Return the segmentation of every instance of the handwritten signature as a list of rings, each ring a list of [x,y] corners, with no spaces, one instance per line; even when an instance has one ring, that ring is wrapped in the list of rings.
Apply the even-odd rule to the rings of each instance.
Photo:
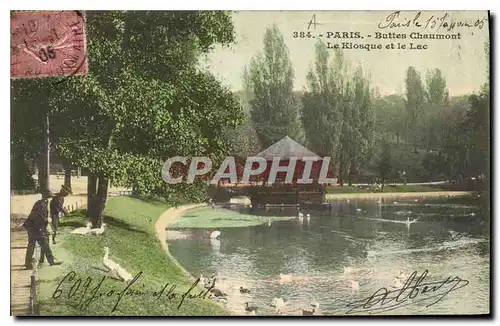
[[[400,11],[395,11],[388,15],[383,22],[378,23],[378,29],[395,28],[412,28],[435,29],[436,32],[442,29],[449,31],[459,27],[473,28],[482,29],[485,24],[486,18],[477,19],[474,21],[455,20],[447,13],[437,16],[433,14],[427,18],[423,18],[421,12],[416,13],[414,16],[404,17],[400,17],[402,16]]]
[[[124,296],[142,297],[149,296],[158,300],[163,296],[166,300],[180,299],[177,308],[178,310],[186,299],[203,299],[211,297],[210,293],[212,287],[195,294],[191,293],[196,288],[200,281],[198,278],[189,288],[186,292],[174,292],[178,285],[167,283],[158,291],[145,291],[137,288],[138,280],[144,272],[140,272],[121,290],[114,288],[105,290],[103,286],[106,276],[103,276],[97,284],[91,289],[91,285],[95,284],[90,276],[85,278],[77,277],[76,272],[72,271],[63,277],[52,295],[52,299],[57,299],[64,295],[69,299],[74,298],[80,299],[75,307],[83,310],[91,304],[99,299],[111,299],[116,300],[111,312],[116,311],[120,302]],[[65,294],[61,288],[64,282],[66,286],[71,286]]]
[[[398,308],[431,299],[438,299],[425,306],[426,308],[431,306],[440,301],[451,292],[455,291],[468,285],[469,281],[462,279],[457,276],[440,281],[423,283],[429,271],[425,270],[417,279],[417,271],[414,271],[406,281],[402,288],[390,291],[384,287],[377,290],[369,297],[351,302],[346,306],[350,308],[345,314],[352,314],[358,312],[365,312],[374,313],[392,310]]]

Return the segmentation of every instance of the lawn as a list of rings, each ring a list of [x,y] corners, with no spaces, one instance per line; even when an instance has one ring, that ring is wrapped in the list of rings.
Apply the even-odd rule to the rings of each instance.
[[[222,209],[204,208],[194,211],[188,212],[177,221],[171,228],[214,228],[237,227],[255,226],[267,223],[269,219],[273,221],[294,219],[297,216],[262,216],[250,214],[250,208],[247,213],[240,213],[234,210]]]
[[[56,258],[64,261],[64,265],[41,268],[39,272],[40,280],[38,299],[40,306],[40,315],[50,316],[185,316],[228,315],[225,310],[207,298],[197,298],[186,296],[180,307],[179,303],[192,284],[170,258],[161,248],[154,231],[154,224],[157,219],[169,206],[163,202],[146,201],[129,197],[114,197],[109,199],[105,211],[105,221],[107,228],[102,236],[86,236],[69,234],[71,230],[84,225],[83,211],[77,212],[60,222],[61,233],[59,242],[52,246]],[[134,276],[142,272],[137,280],[125,291],[127,285],[108,276],[98,285],[106,274],[102,266],[103,249],[106,245],[110,248],[110,258],[124,267]],[[198,288],[191,290],[190,295],[196,296],[202,291]]]

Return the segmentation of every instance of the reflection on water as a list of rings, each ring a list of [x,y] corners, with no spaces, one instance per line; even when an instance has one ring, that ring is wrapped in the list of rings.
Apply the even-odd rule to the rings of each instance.
[[[218,274],[218,284],[229,296],[227,307],[238,314],[245,314],[243,306],[247,301],[259,307],[258,315],[274,314],[275,310],[270,305],[274,297],[283,299],[289,303],[284,310],[286,314],[302,314],[301,309],[311,310],[309,304],[314,299],[319,303],[318,314],[345,314],[347,303],[370,296],[381,287],[387,287],[390,291],[402,286],[399,275],[404,275],[403,282],[414,271],[421,273],[427,269],[428,274],[424,282],[436,282],[457,276],[469,281],[468,285],[449,294],[439,302],[428,307],[435,299],[405,305],[379,314],[468,314],[489,313],[489,214],[463,199],[459,202],[439,200],[406,199],[396,201],[334,201],[331,207],[315,210],[301,208],[302,213],[312,214],[309,223],[296,220],[275,222],[254,227],[220,229],[221,233],[219,240],[211,240],[205,236],[207,230],[186,230],[193,235],[185,239],[172,240],[169,244],[170,251],[183,266],[194,275],[209,275]],[[289,215],[291,210],[278,208],[260,212],[267,215]],[[240,285],[251,290],[247,295],[239,293]]]

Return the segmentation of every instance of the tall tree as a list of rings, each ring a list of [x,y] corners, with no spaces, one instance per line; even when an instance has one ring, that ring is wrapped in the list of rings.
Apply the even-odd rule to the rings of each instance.
[[[173,156],[210,156],[215,163],[223,158],[230,148],[225,128],[235,127],[243,122],[241,107],[228,89],[207,72],[197,68],[199,55],[207,52],[217,43],[228,44],[235,39],[230,13],[205,11],[201,12],[108,11],[87,13],[87,32],[89,65],[92,70],[88,75],[66,78],[58,87],[58,95],[50,101],[56,115],[66,116],[66,123],[61,125],[58,132],[57,149],[63,159],[70,161],[89,171],[88,192],[88,214],[92,219],[94,226],[99,226],[110,180],[116,185],[132,187],[144,195],[160,195],[171,199],[182,194],[192,200],[201,200],[204,195],[205,183],[166,185],[161,178],[161,170],[164,160]]]
[[[440,69],[435,69],[427,73],[426,80],[426,111],[423,117],[422,128],[427,131],[423,137],[425,140],[425,145],[428,152],[434,147],[439,146],[441,137],[440,134],[444,123],[446,123],[443,119],[443,114],[449,104],[449,97],[445,79]]]
[[[297,105],[295,101],[293,91],[294,71],[290,60],[289,51],[286,45],[282,34],[276,25],[267,28],[264,37],[264,48],[263,53],[259,53],[253,58],[243,74],[244,84],[247,89],[245,93],[250,93],[251,116],[257,135],[262,147],[267,147],[287,135],[294,139],[299,132],[297,117]]]
[[[373,101],[370,86],[370,82],[368,77],[364,76],[362,69],[358,67],[355,72],[353,78],[353,90],[352,95],[354,96],[350,122],[353,124],[353,136],[351,140],[352,154],[350,160],[349,184],[352,184],[352,176],[359,176],[361,172],[361,168],[367,165],[371,158],[373,153],[374,139],[374,122]]]
[[[392,171],[392,162],[391,151],[389,143],[386,139],[383,139],[381,152],[379,158],[377,167],[379,176],[380,176],[382,185],[382,192],[383,192],[385,184]]]
[[[408,112],[406,128],[407,132],[407,138],[411,143],[415,151],[420,143],[421,139],[420,127],[421,125],[423,112],[425,104],[425,90],[420,75],[413,66],[411,66],[407,69],[405,82],[406,90],[406,101],[405,103],[407,112]]]
[[[301,119],[304,129],[307,142],[312,150],[322,155],[332,155],[338,145],[342,121],[339,104],[342,94],[340,74],[334,71],[329,60],[330,56],[325,44],[320,41],[316,45],[316,57],[314,69],[311,68],[306,77],[308,84],[308,88],[302,98]],[[338,60],[341,60],[342,52],[336,52],[335,55]]]

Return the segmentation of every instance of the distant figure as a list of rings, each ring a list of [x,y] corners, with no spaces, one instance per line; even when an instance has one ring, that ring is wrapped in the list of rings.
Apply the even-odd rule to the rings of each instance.
[[[51,224],[53,233],[52,234],[52,243],[56,245],[56,239],[57,231],[59,223],[60,215],[63,214],[66,216],[68,212],[64,207],[64,197],[65,197],[72,193],[71,189],[65,185],[62,185],[59,193],[54,196],[50,203]]]
[[[207,203],[211,208],[215,209],[216,207],[214,202],[212,198],[208,198]]]
[[[59,265],[63,263],[59,261],[55,261],[48,240],[46,228],[48,224],[48,199],[54,196],[50,190],[47,190],[42,193],[42,199],[37,201],[34,205],[27,219],[23,224],[23,227],[27,230],[28,236],[28,242],[25,259],[25,265],[26,269],[33,269],[32,261],[36,242],[40,245],[41,251],[40,263],[43,263],[45,256],[51,265]]]

